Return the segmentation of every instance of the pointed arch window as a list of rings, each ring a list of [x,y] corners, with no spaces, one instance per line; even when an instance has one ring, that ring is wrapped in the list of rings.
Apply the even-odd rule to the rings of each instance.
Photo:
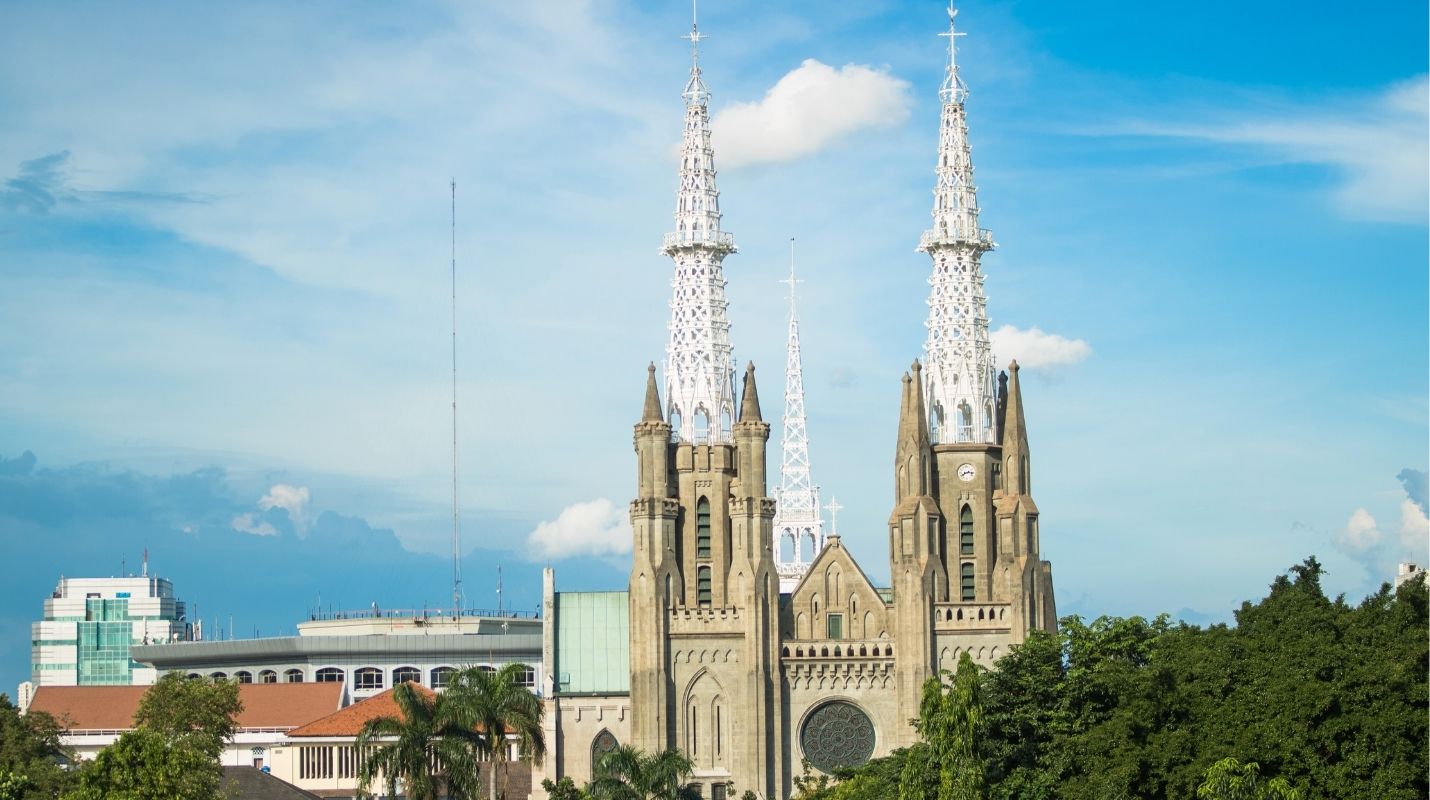
[[[959,526],[960,546],[960,555],[972,555],[974,551],[974,524],[972,511],[968,505],[964,505],[961,510]]]
[[[696,515],[696,556],[700,559],[711,559],[711,510],[708,498],[701,497],[697,502]]]
[[[961,597],[962,601],[969,601],[974,600],[975,596],[974,587],[974,565],[970,562],[963,562],[960,567]]]

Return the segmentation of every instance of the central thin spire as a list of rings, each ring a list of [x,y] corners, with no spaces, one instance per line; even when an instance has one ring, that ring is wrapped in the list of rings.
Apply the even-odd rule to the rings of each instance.
[[[957,38],[964,35],[955,28],[956,11],[949,5],[949,30],[941,35],[949,38],[949,58],[940,94],[942,108],[931,228],[922,234],[918,250],[928,253],[932,260],[923,389],[933,441],[940,443],[996,443],[995,406],[995,373],[980,261],[982,254],[996,247],[990,231],[979,228],[978,208],[965,107],[968,91],[960,75],[957,60]]]
[[[734,362],[722,265],[724,257],[736,250],[731,233],[722,231],[708,108],[710,93],[702,78],[699,62],[699,42],[707,37],[699,32],[692,2],[692,29],[686,37],[692,44],[692,67],[683,95],[686,109],[680,156],[679,181],[674,231],[665,235],[662,252],[673,260],[675,269],[665,375],[667,415],[675,440],[691,442],[728,442],[735,415]]]
[[[782,592],[791,592],[825,544],[820,508],[819,487],[813,484],[811,476],[802,372],[802,360],[795,292],[798,281],[795,272],[794,241],[791,237],[789,275],[783,282],[789,285],[789,310],[786,377],[782,440],[781,484],[776,493],[776,515],[773,523],[775,560]]]

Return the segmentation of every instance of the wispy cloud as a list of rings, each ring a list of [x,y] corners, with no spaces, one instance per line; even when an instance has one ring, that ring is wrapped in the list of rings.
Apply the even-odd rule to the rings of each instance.
[[[630,552],[632,547],[631,527],[624,510],[605,498],[573,504],[564,509],[554,521],[542,521],[528,537],[528,544],[538,557],[556,559],[583,556],[617,555]]]
[[[1004,325],[989,333],[995,355],[1003,362],[1017,360],[1022,368],[1039,369],[1076,364],[1086,359],[1092,353],[1092,348],[1085,340],[1067,338],[1060,335],[1045,332],[1037,327],[1021,329],[1011,325]]]
[[[1322,165],[1335,170],[1340,178],[1335,190],[1335,202],[1344,215],[1359,219],[1424,223],[1430,206],[1430,191],[1426,177],[1430,172],[1430,78],[1421,76],[1390,87],[1372,97],[1355,100],[1205,112],[1199,120],[1138,120],[1114,127],[1108,133],[1199,140],[1257,151],[1277,162]]]
[[[800,66],[783,76],[759,101],[731,105],[718,112],[712,121],[713,139],[722,165],[727,167],[766,162],[788,161],[811,155],[840,138],[862,129],[895,126],[909,118],[910,84],[882,70],[852,63],[838,69],[808,58]]]

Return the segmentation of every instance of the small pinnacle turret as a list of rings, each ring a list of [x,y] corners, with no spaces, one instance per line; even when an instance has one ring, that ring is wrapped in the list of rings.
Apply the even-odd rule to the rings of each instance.
[[[710,93],[703,80],[699,59],[699,42],[704,38],[693,21],[689,38],[692,44],[692,67],[684,92],[685,114],[674,231],[664,236],[662,252],[674,261],[665,383],[668,416],[677,440],[689,442],[728,442],[735,412],[734,367],[722,264],[724,257],[736,250],[732,235],[722,230],[708,107]]]
[[[762,422],[762,417],[755,379],[755,368],[752,362],[749,362],[744,377],[741,408],[739,422]]]
[[[979,227],[979,215],[965,108],[968,90],[958,71],[956,39],[963,34],[954,29],[955,9],[949,7],[949,37],[949,58],[940,94],[942,109],[931,228],[923,233],[917,250],[928,253],[932,261],[925,355],[928,370],[923,387],[936,443],[968,442],[995,443],[995,367],[988,334],[989,327],[980,261],[982,254],[995,248],[991,232]]]
[[[1025,495],[1031,493],[1029,469],[1029,447],[1019,377],[1019,365],[1015,359],[1009,365],[1007,375],[1006,414],[1001,440],[1003,457],[1007,465],[1004,476],[1004,493]]]
[[[648,366],[648,376],[642,417],[641,422],[662,422],[663,420],[656,379],[656,368],[653,362]]]

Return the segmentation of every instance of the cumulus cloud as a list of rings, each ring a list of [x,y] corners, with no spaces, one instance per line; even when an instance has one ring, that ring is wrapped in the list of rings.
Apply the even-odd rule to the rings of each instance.
[[[1353,513],[1344,528],[1337,534],[1336,541],[1343,548],[1354,553],[1363,553],[1372,549],[1381,541],[1382,535],[1378,528],[1377,522],[1372,514],[1364,508],[1358,508]]]
[[[261,519],[256,513],[245,513],[234,517],[230,526],[236,531],[261,536],[275,536],[278,532],[270,523]]]
[[[1430,473],[1409,468],[1405,468],[1396,477],[1402,484],[1407,495],[1419,508],[1423,512],[1430,513],[1430,508],[1427,507],[1427,500],[1430,500]]]
[[[783,76],[759,101],[733,104],[717,113],[712,121],[713,138],[723,166],[794,160],[818,151],[830,143],[859,129],[896,126],[909,117],[909,83],[882,70],[853,63],[837,69],[813,59],[807,59],[797,68]]]
[[[308,487],[296,487],[284,484],[275,484],[259,501],[258,506],[265,511],[280,508],[286,510],[294,525],[300,532],[306,530],[308,522],[307,506],[311,496]]]
[[[1118,132],[1201,140],[1259,150],[1281,163],[1319,164],[1332,168],[1341,176],[1334,196],[1343,213],[1354,218],[1422,223],[1430,206],[1430,190],[1424,177],[1430,170],[1430,151],[1427,147],[1430,77],[1423,76],[1389,87],[1373,97],[1265,111],[1261,106],[1253,110],[1202,114],[1202,119],[1190,122],[1138,122]]]
[[[602,499],[572,504],[563,510],[554,521],[543,521],[528,535],[528,544],[534,554],[542,558],[564,558],[576,556],[618,555],[630,552],[632,547],[630,523],[624,509],[616,507],[609,499]]]
[[[1400,509],[1401,515],[1400,542],[1404,556],[1418,561],[1424,558],[1430,547],[1430,518],[1419,504],[1408,498],[1402,501]]]
[[[1092,352],[1090,345],[1083,339],[1069,339],[1059,335],[1047,333],[1036,326],[1025,330],[1009,325],[1004,325],[989,334],[994,352],[1001,361],[1017,360],[1021,368],[1038,369],[1075,364],[1085,360]]]

